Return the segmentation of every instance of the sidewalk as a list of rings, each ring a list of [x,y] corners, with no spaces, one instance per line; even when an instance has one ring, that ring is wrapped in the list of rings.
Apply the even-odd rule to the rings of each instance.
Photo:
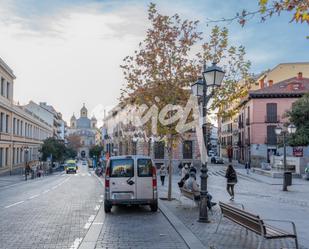
[[[235,202],[243,204],[247,211],[258,214],[265,219],[286,219],[295,221],[299,238],[300,245],[309,245],[307,217],[309,210],[309,205],[306,201],[309,197],[309,185],[305,184],[306,189],[302,191],[299,189],[305,185],[292,186],[291,192],[281,192],[280,186],[272,185],[252,179],[243,174],[244,172],[238,170],[239,178],[239,182],[236,187],[236,197]],[[237,249],[256,248],[258,243],[258,236],[251,232],[247,236],[244,229],[223,218],[221,225],[217,234],[214,233],[220,216],[219,206],[215,206],[213,212],[210,216],[211,224],[205,224],[197,222],[199,209],[195,207],[193,202],[183,197],[179,200],[180,194],[177,184],[179,176],[173,174],[173,196],[175,200],[170,202],[166,201],[161,201],[182,223],[186,225],[204,245],[206,248],[219,249]],[[222,201],[228,203],[230,202],[225,189],[224,166],[210,167],[208,182],[209,191],[213,196],[215,202]],[[266,241],[263,248],[271,249],[286,248],[296,248],[292,240],[286,239],[284,240],[276,240]],[[167,197],[167,186],[163,187],[159,186],[159,197]],[[290,227],[281,227],[287,230]],[[303,246],[299,248],[305,249],[306,247]]]

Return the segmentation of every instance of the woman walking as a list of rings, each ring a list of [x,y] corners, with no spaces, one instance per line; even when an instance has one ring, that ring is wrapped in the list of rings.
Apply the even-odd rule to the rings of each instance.
[[[237,182],[237,175],[235,170],[231,164],[229,164],[227,169],[225,177],[227,178],[227,191],[231,197],[230,200],[234,200],[234,187]]]
[[[163,165],[162,165],[159,172],[162,185],[163,187],[164,185],[165,177],[167,174],[167,170],[165,166]]]

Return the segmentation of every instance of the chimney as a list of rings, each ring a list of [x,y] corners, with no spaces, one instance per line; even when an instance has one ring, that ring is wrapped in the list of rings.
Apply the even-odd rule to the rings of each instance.
[[[264,79],[262,79],[259,81],[259,85],[261,89],[264,88]]]
[[[271,87],[273,84],[273,80],[269,80],[268,83],[268,87]]]
[[[302,72],[299,72],[297,78],[298,80],[302,80],[303,76]]]

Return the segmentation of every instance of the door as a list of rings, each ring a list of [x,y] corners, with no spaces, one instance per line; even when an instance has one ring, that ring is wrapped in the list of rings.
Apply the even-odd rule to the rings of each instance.
[[[137,175],[136,180],[137,190],[137,194],[136,198],[140,200],[143,199],[153,199],[153,188],[152,183],[153,185],[152,172],[153,172],[151,159],[144,158],[140,158],[138,159],[137,160]]]
[[[131,158],[124,158],[122,159],[114,159],[110,161],[110,196],[112,200],[132,200],[136,198],[136,185],[134,173],[134,160]]]

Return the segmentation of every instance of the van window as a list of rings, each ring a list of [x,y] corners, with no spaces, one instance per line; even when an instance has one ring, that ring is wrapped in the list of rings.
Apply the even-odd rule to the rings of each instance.
[[[113,159],[115,160],[111,160],[110,166],[111,172],[111,177],[133,177],[134,175],[134,163],[133,159]]]
[[[137,164],[138,172],[138,176],[141,177],[151,177],[152,175],[152,163],[151,159],[138,159]]]

